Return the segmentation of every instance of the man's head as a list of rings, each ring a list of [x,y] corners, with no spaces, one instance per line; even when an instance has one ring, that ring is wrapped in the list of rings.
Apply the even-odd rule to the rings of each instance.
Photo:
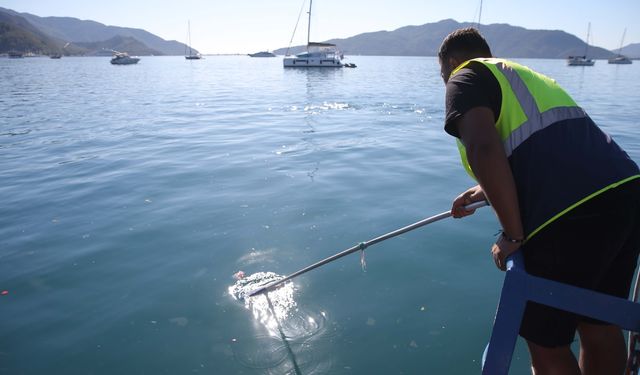
[[[443,41],[438,52],[439,61],[441,68],[441,74],[444,81],[447,82],[452,71],[460,64],[470,59],[482,57],[492,57],[491,51],[486,41],[475,28],[464,28],[456,30],[448,35]]]

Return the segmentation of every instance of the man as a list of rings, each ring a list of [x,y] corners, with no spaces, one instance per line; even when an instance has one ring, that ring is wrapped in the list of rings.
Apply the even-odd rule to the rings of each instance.
[[[457,218],[469,215],[462,206],[485,199],[490,202],[502,227],[502,233],[491,250],[495,265],[504,271],[506,257],[522,247],[527,273],[624,298],[628,296],[640,248],[640,172],[637,166],[617,144],[597,127],[589,117],[555,81],[514,62],[493,58],[489,46],[476,29],[468,28],[455,31],[444,39],[439,52],[442,77],[446,85],[446,132],[458,138],[463,164],[479,184],[453,200],[452,213]],[[623,335],[618,327],[535,303],[528,302],[519,333],[528,342],[533,374],[622,374],[625,366],[626,350]],[[569,348],[577,329],[580,339],[580,356],[578,361]]]

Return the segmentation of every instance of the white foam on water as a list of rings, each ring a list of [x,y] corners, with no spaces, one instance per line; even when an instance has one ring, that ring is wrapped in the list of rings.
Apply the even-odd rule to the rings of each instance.
[[[262,293],[252,296],[248,296],[252,291],[285,277],[271,272],[258,272],[242,278],[238,279],[234,285],[230,286],[228,291],[236,300],[244,300],[245,307],[251,311],[255,319],[266,327],[271,333],[277,333],[279,322],[283,322],[296,307],[296,303],[293,297],[294,291],[294,286],[292,282],[286,282],[279,287],[269,291],[268,293]]]

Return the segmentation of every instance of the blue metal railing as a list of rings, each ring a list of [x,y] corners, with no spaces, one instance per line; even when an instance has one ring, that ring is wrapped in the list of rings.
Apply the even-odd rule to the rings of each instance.
[[[640,332],[640,304],[634,303],[628,300],[557,282],[527,274],[524,269],[524,262],[521,252],[516,252],[507,260],[507,270],[490,340],[484,354],[482,375],[504,375],[508,373],[526,302],[531,301],[554,307],[614,324],[625,330]]]

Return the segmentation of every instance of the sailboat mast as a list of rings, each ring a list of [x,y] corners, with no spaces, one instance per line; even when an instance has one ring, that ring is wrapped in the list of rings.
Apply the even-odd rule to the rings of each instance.
[[[311,23],[311,14],[312,4],[312,0],[310,0],[310,4],[308,14],[309,14],[308,25],[307,45],[307,52],[310,41],[310,37]]]
[[[190,20],[188,20],[188,40],[189,52],[189,56],[193,55],[192,54],[191,43],[190,26]]]
[[[623,46],[624,40],[626,33],[626,29],[625,27],[623,34],[620,45],[620,47],[618,51],[618,55],[621,55],[621,50]]]
[[[585,58],[586,58],[589,46],[590,28],[590,23],[589,21],[588,25],[587,40],[586,38],[585,54],[584,52]]]

